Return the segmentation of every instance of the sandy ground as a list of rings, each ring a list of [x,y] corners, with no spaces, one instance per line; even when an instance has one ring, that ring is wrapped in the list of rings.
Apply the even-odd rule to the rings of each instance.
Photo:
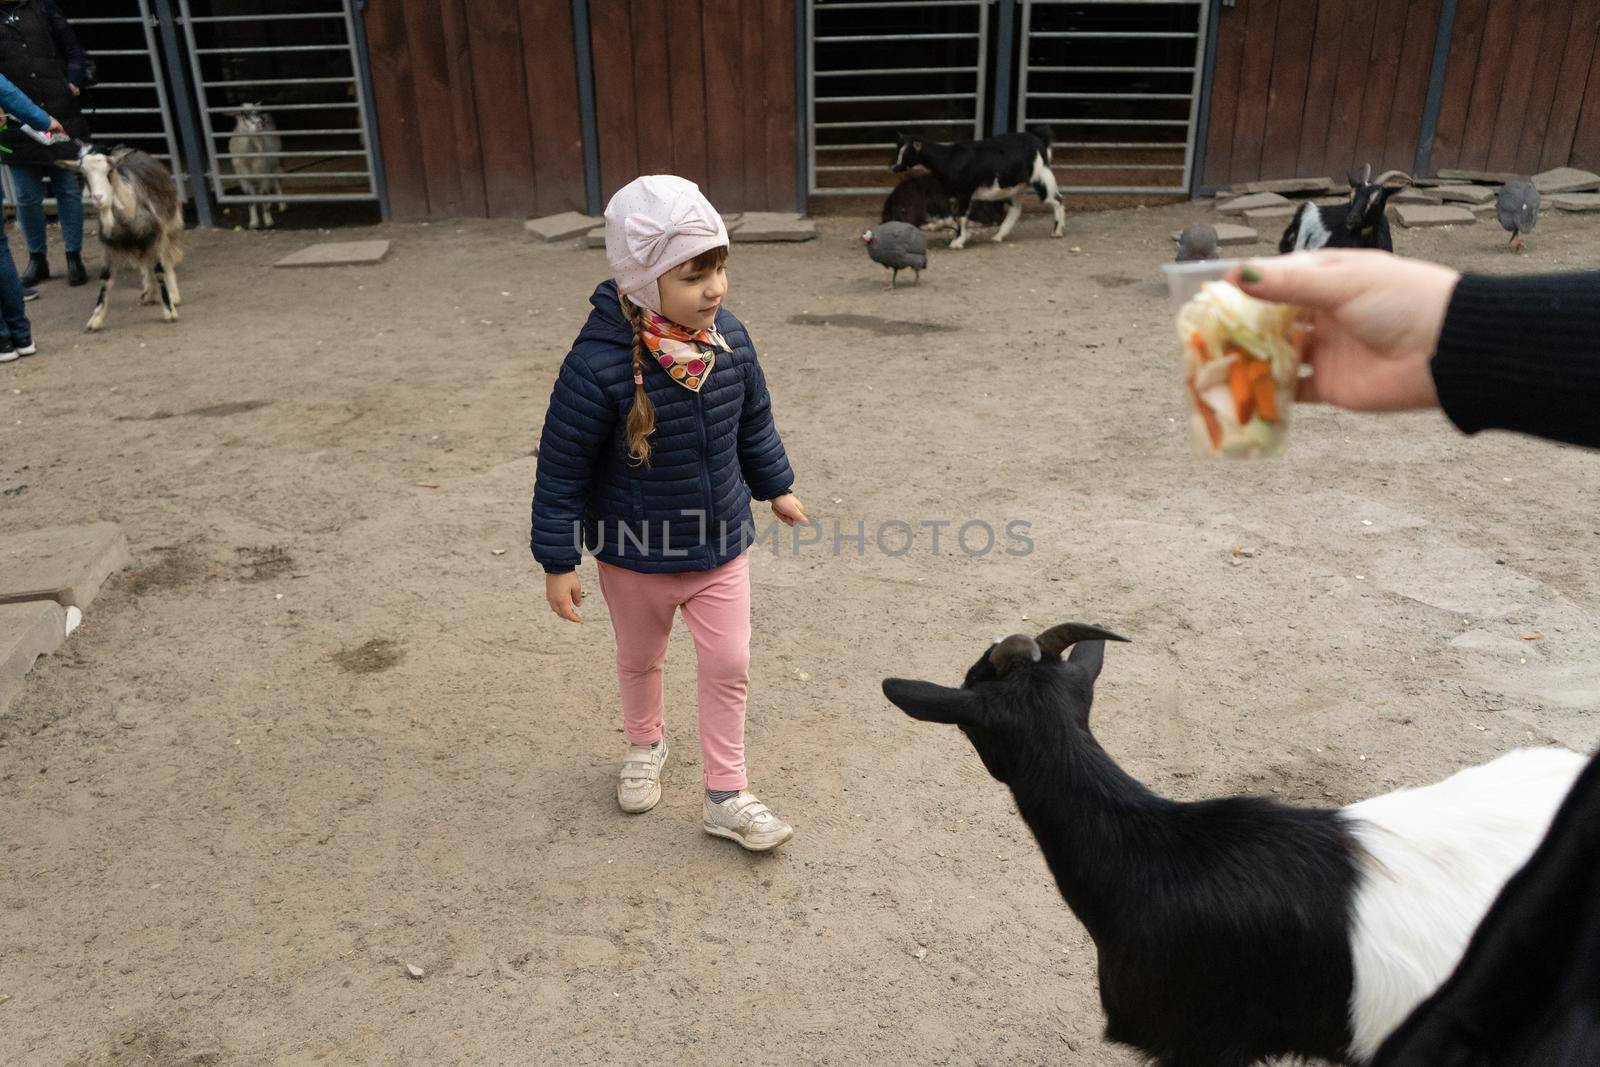
[[[553,375],[604,269],[602,252],[530,244],[516,223],[377,227],[396,247],[379,267],[275,272],[270,263],[314,234],[197,233],[183,273],[183,322],[166,327],[122,285],[105,335],[80,334],[93,294],[51,280],[33,311],[41,355],[0,368],[0,532],[106,519],[127,528],[137,568],[113,580],[60,654],[41,660],[24,695],[0,721],[0,1063],[1129,1063],[1101,1039],[1093,947],[1058,895],[1009,798],[954,730],[912,723],[878,693],[889,673],[953,681],[993,636],[1073,619],[1102,621],[1135,640],[1111,650],[1095,713],[1099,738],[1135,775],[1176,798],[1254,791],[1332,805],[1435,779],[1529,741],[1587,747],[1600,738],[1600,532],[1595,455],[1502,436],[1462,437],[1437,414],[1378,419],[1303,409],[1284,460],[1225,464],[1191,458],[1158,264],[1169,255],[1168,233],[1207,210],[1185,206],[1074,216],[1064,242],[1031,213],[1010,244],[936,253],[921,286],[890,293],[842,218],[812,244],[737,247],[730,301],[759,343],[803,501],[824,522],[1026,521],[1033,552],[971,556],[922,532],[905,555],[816,547],[757,552],[750,746],[754,788],[799,829],[783,850],[757,857],[701,833],[691,643],[675,634],[667,669],[672,760],[662,804],[646,817],[620,816],[610,793],[622,745],[605,604],[592,594],[581,628],[553,619],[525,544],[534,447]],[[1400,234],[1401,250],[1495,273],[1596,265],[1600,220],[1550,213],[1521,259],[1504,254],[1498,228]]]

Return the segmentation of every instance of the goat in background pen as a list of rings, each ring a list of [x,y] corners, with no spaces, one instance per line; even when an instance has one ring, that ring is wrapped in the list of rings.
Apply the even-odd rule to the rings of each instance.
[[[244,103],[235,115],[235,126],[228,143],[231,166],[244,195],[283,197],[282,174],[282,138],[271,113],[261,110],[261,103]],[[268,203],[250,203],[248,229],[273,228],[272,204]],[[280,213],[286,210],[286,202],[280,199],[276,207]]]

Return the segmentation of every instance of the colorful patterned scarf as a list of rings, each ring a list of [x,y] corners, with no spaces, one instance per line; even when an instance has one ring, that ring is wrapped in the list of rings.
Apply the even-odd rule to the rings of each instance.
[[[675,382],[697,393],[713,369],[716,350],[732,351],[722,335],[714,329],[691,331],[648,309],[641,308],[641,338],[645,346]]]

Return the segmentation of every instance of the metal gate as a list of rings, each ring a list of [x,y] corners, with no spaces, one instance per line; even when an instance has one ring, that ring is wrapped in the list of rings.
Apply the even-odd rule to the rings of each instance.
[[[1055,137],[1054,169],[1063,192],[1180,194],[1189,192],[1210,0],[1022,0],[1022,42],[1017,99],[1018,126],[1049,125]]]
[[[135,12],[120,16],[75,18],[70,21],[88,53],[95,57],[101,81],[83,93],[80,102],[96,143],[105,146],[124,144],[146,151],[161,161],[174,174],[181,199],[189,199],[188,176],[182,162],[154,29],[154,21],[147,0],[138,0]]]
[[[240,0],[179,0],[180,17],[192,72],[214,196],[219,202],[370,201],[379,199],[369,105],[351,0],[315,0],[302,11],[282,11],[302,4],[279,4],[273,13],[240,13]],[[234,115],[248,102],[273,115],[281,142],[281,150],[233,153],[229,145]],[[279,161],[284,193],[246,193],[235,176],[234,160],[244,158],[267,158]]]
[[[807,63],[808,192],[814,196],[875,194],[891,190],[896,180],[889,170],[896,129],[914,130],[926,137],[947,140],[983,137],[987,85],[990,0],[806,0]],[[869,90],[853,94],[840,88],[856,79]]]

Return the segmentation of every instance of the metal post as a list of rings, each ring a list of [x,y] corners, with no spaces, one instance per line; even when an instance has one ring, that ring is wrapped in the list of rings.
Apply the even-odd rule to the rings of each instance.
[[[1207,31],[1210,19],[1211,0],[1202,0],[1201,7],[1196,23],[1197,31],[1206,35],[1198,40],[1194,64],[1195,68],[1190,91],[1190,108],[1188,136],[1181,185],[1193,195],[1196,170],[1195,163],[1202,127],[1198,120],[1201,115],[1201,96],[1208,94],[1210,67],[1214,60],[1214,48],[1211,35]],[[1202,49],[1204,50],[1205,62],[1199,62]]]
[[[215,227],[210,194],[205,181],[206,163],[190,109],[191,95],[184,70],[171,0],[154,0],[167,62],[163,64],[167,75],[172,79],[172,111],[178,122],[190,187],[194,198],[199,226]]]
[[[1029,73],[1029,40],[1031,33],[1031,0],[1022,0],[1021,19],[1021,35],[1022,41],[1017,82],[1016,128],[1025,132],[1027,119],[1027,97]]]
[[[374,191],[379,202],[381,219],[387,223],[391,218],[376,110],[375,96],[371,80],[370,57],[364,19],[364,13],[369,0],[355,0],[354,15],[347,17],[350,32],[356,49],[357,87],[361,99],[367,132],[363,139],[367,150]]]
[[[1193,157],[1188,182],[1191,197],[1204,192],[1203,176],[1209,127],[1211,99],[1214,79],[1218,31],[1222,7],[1232,5],[1224,0],[1220,3],[1210,2],[1208,14],[1202,24],[1205,32],[1203,69],[1199,89],[1199,102],[1194,129]]]
[[[588,0],[572,0],[573,43],[575,54],[584,163],[587,215],[598,216],[603,211],[594,82]]]
[[[818,190],[816,175],[815,76],[816,67],[815,46],[815,21],[814,0],[804,0],[806,16],[805,34],[806,50],[807,91],[805,95],[805,125],[807,137],[806,167],[807,171],[806,187],[808,195]]]
[[[1414,158],[1413,175],[1419,177],[1431,175],[1433,144],[1437,131],[1437,123],[1441,105],[1457,0],[1443,0],[1439,20],[1427,94]]]
[[[995,69],[994,113],[992,133],[996,135],[1012,132],[1010,121],[1012,52],[1014,43],[1015,11],[1016,0],[999,0]]]
[[[974,137],[980,139],[984,137],[983,125],[986,107],[987,75],[988,0],[981,0],[978,6],[977,61],[976,106],[974,114]]]
[[[809,130],[808,113],[808,67],[807,14],[808,0],[791,0],[794,6],[795,60],[795,87],[796,161],[796,186],[795,201],[797,213],[804,215],[808,209],[809,150],[808,141]]]

